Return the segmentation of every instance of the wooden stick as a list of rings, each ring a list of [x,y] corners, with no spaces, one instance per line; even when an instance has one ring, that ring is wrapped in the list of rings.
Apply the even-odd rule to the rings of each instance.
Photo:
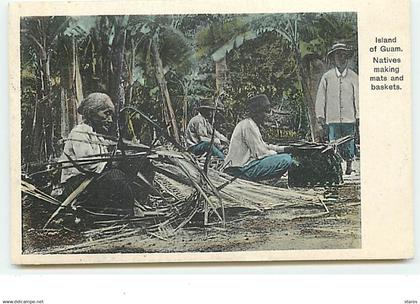
[[[325,209],[328,214],[329,212],[329,210],[325,203],[324,203],[322,198],[319,199],[319,200]]]
[[[80,244],[68,246],[61,248],[55,249],[48,251],[48,254],[52,254],[57,253],[73,250],[80,250],[85,249],[90,247],[94,249],[96,249],[98,245],[100,245],[106,243],[106,242],[134,235],[140,231],[137,229],[121,234],[115,235],[97,240],[92,241]]]
[[[44,230],[50,223],[59,213],[62,210],[71,203],[73,202],[73,200],[77,198],[81,192],[83,192],[86,188],[91,182],[94,178],[93,176],[89,177],[82,182],[66,199],[53,214],[52,214],[43,227]]]
[[[224,208],[224,204],[221,196],[218,189],[214,186],[212,182],[209,178],[207,174],[204,173],[201,169],[195,162],[191,155],[184,153],[182,153],[186,160],[188,160],[193,164],[194,164],[201,176],[204,180],[208,186],[210,186],[211,189],[214,195],[218,198],[222,212],[223,218],[222,216],[221,218],[216,209],[211,202],[209,203],[213,210],[221,221],[223,225],[225,225],[225,221],[224,214],[225,216]]]
[[[37,198],[54,205],[61,205],[60,201],[36,188],[35,186],[23,180],[21,180],[21,191],[32,196]]]
[[[201,187],[198,184],[192,177],[188,171],[182,164],[182,163],[177,160],[173,159],[174,163],[178,165],[183,171],[191,181],[196,189],[198,190],[205,200],[213,210],[217,216],[220,220],[220,221],[224,222],[224,221],[217,211],[208,197]]]
[[[148,231],[147,234],[148,234],[159,239],[166,241],[168,241],[168,239],[161,236],[155,233]]]
[[[184,219],[184,221],[179,224],[179,226],[174,229],[174,232],[180,229],[184,226],[191,220],[198,210],[198,203],[199,199],[197,198],[195,207],[194,208],[190,214]]]
[[[312,218],[319,217],[329,214],[329,212],[323,212],[319,213],[307,215],[304,215],[292,218],[291,220],[294,220],[306,218]]]

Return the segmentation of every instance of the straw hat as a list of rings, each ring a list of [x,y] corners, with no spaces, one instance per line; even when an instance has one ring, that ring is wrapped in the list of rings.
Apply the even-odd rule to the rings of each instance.
[[[216,108],[214,100],[210,98],[205,98],[201,100],[199,106],[198,105],[197,109],[205,109],[216,110]],[[217,110],[222,111],[224,110],[224,106],[222,103],[218,102],[217,103]]]
[[[343,43],[337,43],[333,45],[329,51],[328,50],[327,56],[329,56],[336,52],[340,50],[346,52],[348,56],[351,56],[352,52],[353,52],[352,49],[345,44]]]

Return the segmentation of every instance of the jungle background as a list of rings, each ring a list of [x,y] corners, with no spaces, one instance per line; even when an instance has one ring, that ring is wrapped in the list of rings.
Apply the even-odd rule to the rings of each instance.
[[[109,93],[118,111],[125,105],[137,108],[164,127],[175,140],[182,143],[182,135],[190,118],[195,115],[194,108],[202,97],[217,97],[223,95],[224,118],[217,127],[229,137],[237,122],[243,118],[247,99],[252,95],[265,93],[273,103],[273,111],[262,134],[268,142],[301,139],[314,140],[321,135],[315,119],[315,98],[320,76],[332,66],[325,56],[332,44],[339,41],[349,44],[355,51],[349,66],[357,73],[357,17],[355,13],[342,13],[267,14],[249,15],[186,15],[72,16],[27,17],[21,19],[21,90],[22,164],[27,165],[44,163],[61,155],[62,141],[81,119],[76,110],[83,97],[95,91]],[[156,133],[138,114],[116,118],[125,120],[124,136],[148,144],[156,139]]]
[[[224,105],[223,117],[218,118],[216,127],[229,138],[237,122],[244,118],[248,97],[263,93],[271,99],[272,109],[262,130],[265,141],[278,144],[289,142],[322,140],[323,134],[315,119],[315,97],[320,77],[332,66],[325,55],[334,42],[345,42],[355,50],[349,66],[357,73],[357,14],[343,13],[265,14],[229,15],[206,14],[196,15],[64,16],[26,17],[21,19],[21,140],[22,174],[36,172],[40,179],[29,179],[44,191],[59,181],[51,169],[62,152],[63,143],[74,126],[82,121],[76,109],[84,97],[93,92],[104,92],[110,96],[116,107],[114,137],[137,141],[150,146],[183,144],[183,133],[201,98],[208,97],[221,100]],[[70,253],[210,251],[361,248],[360,189],[359,174],[345,177],[344,183],[329,187],[317,186],[300,189],[248,183],[240,180],[230,183],[223,201],[224,207],[233,199],[222,220],[223,227],[206,224],[206,213],[200,212],[194,219],[189,216],[191,207],[193,216],[198,208],[206,209],[191,187],[172,187],[160,174],[159,188],[171,190],[177,207],[174,213],[155,197],[148,209],[143,206],[145,216],[133,219],[138,226],[132,227],[126,223],[102,227],[81,232],[66,228],[57,221],[52,228],[46,227],[56,206],[35,203],[26,197],[22,205],[23,250],[27,253]],[[167,131],[169,137],[161,138],[158,131],[139,114],[118,111],[129,106],[139,110]],[[171,230],[156,219],[163,213],[170,220],[173,213],[183,226],[176,224]],[[21,187],[39,199],[39,189],[27,183]],[[157,225],[159,232],[148,230]],[[180,205],[185,212],[179,214]]]

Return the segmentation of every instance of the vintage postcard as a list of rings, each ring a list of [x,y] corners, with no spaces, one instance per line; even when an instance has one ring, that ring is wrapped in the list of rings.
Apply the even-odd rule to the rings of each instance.
[[[190,1],[173,1],[14,3],[10,5],[9,71],[10,75],[12,210],[12,262],[19,264],[311,260],[372,259],[405,259],[413,257],[410,52],[410,10],[408,1],[267,1],[262,2]]]

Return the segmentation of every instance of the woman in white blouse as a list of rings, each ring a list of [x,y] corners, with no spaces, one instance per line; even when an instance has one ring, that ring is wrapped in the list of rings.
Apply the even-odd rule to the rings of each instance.
[[[83,122],[73,128],[65,142],[63,153],[60,159],[68,161],[73,160],[81,165],[75,166],[68,166],[62,169],[61,182],[64,187],[63,200],[71,193],[91,174],[96,176],[79,198],[77,203],[84,209],[90,212],[124,216],[133,214],[134,198],[129,176],[124,171],[108,162],[115,145],[115,141],[107,140],[106,138],[110,131],[113,124],[114,106],[109,96],[103,93],[92,93],[85,98],[79,106],[78,111],[82,116]],[[84,164],[79,161],[102,157],[107,158],[107,161]]]

